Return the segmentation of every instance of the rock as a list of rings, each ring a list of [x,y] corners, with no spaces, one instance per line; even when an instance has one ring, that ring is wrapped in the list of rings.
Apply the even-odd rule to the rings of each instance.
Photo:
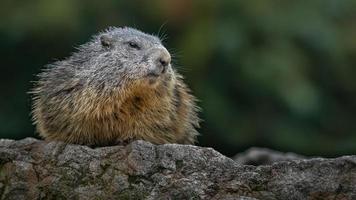
[[[307,157],[293,153],[290,152],[286,153],[281,152],[265,148],[264,148],[253,147],[242,153],[240,153],[234,156],[233,159],[234,160],[240,164],[247,165],[252,165],[256,166],[261,165],[269,165],[276,162],[285,161],[298,160],[303,159],[307,159]]]
[[[46,142],[39,140],[28,138],[20,141],[0,140],[0,187],[1,199],[145,199],[238,199],[243,200],[268,199],[356,199],[356,156],[348,156],[332,159],[315,158],[278,162],[271,165],[256,166],[246,165],[241,165],[231,159],[224,156],[212,149],[188,145],[169,144],[163,145],[155,145],[142,141],[136,141],[126,146],[103,147],[94,149],[85,146],[65,144],[61,142]]]

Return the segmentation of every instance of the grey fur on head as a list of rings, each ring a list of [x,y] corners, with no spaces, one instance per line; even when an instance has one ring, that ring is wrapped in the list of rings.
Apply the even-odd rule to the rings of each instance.
[[[181,76],[171,67],[171,55],[161,43],[160,39],[132,28],[118,28],[112,27],[92,37],[92,41],[80,46],[76,52],[66,59],[47,66],[43,72],[39,74],[39,81],[32,92],[34,101],[33,108],[33,117],[39,134],[48,140],[60,140],[68,142],[92,145],[102,145],[135,139],[142,139],[157,143],[167,143],[171,142],[184,143],[194,143],[197,133],[194,127],[198,127],[197,109],[194,98],[184,83]]]
[[[159,48],[164,49],[159,38],[152,35],[149,35],[135,29],[126,27],[120,28],[110,27],[105,31],[93,36],[91,41],[79,47],[78,52],[74,53],[69,59],[53,64],[59,66],[64,66],[67,68],[65,71],[73,69],[72,78],[82,81],[82,84],[89,84],[94,87],[109,88],[110,90],[114,87],[118,87],[123,84],[122,81],[130,81],[141,78],[149,73],[148,70],[155,64],[151,60],[147,58],[149,52],[141,51],[144,49],[152,49]],[[125,79],[120,78],[124,73]],[[41,75],[47,75],[45,73]]]

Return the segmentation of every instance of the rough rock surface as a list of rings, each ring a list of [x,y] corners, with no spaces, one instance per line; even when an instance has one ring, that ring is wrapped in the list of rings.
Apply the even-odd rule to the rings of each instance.
[[[148,199],[243,199],[247,200],[258,199],[356,199],[356,156],[346,156],[334,159],[317,158],[306,160],[298,160],[279,162],[269,165],[259,166],[241,165],[210,148],[204,148],[195,146],[171,144],[157,146],[143,141],[136,141],[126,146],[119,146],[105,147],[93,149],[85,146],[69,145],[59,142],[46,142],[30,138],[18,141],[8,140],[0,140],[0,189],[1,199]]]
[[[275,163],[275,162],[286,161],[305,159],[307,159],[307,157],[290,152],[286,153],[281,152],[265,148],[252,147],[244,152],[238,154],[233,157],[233,161],[234,160],[240,164],[247,165],[252,165],[256,166],[261,165],[269,165]]]

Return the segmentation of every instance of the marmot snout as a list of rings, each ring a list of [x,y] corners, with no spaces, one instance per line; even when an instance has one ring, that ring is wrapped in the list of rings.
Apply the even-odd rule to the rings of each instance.
[[[104,32],[94,36],[91,41],[79,47],[77,52],[73,53],[69,58],[48,65],[44,71],[39,74],[39,80],[32,91],[33,97],[33,118],[39,134],[47,140],[56,140],[73,143],[97,146],[110,145],[140,139],[157,144],[168,143],[176,143],[191,144],[195,142],[198,133],[196,129],[199,125],[199,119],[197,115],[198,108],[195,103],[196,100],[182,80],[182,76],[171,67],[171,56],[158,38],[131,28],[110,28]]]

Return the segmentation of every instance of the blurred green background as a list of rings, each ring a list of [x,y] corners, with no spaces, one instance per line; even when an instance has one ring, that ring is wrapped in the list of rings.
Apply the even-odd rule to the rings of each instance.
[[[201,117],[204,121],[200,130],[199,145],[212,147],[223,153],[230,156],[251,146],[259,146],[310,155],[333,156],[356,153],[356,0],[311,0],[307,1],[259,0],[240,1],[204,0],[197,1],[183,0],[167,0],[147,1],[140,0],[122,1],[107,0],[97,1],[59,0],[38,0],[26,1],[2,0],[0,10],[0,137],[17,139],[36,135],[30,119],[30,98],[27,93],[36,79],[35,75],[46,64],[70,55],[75,47],[89,40],[90,36],[110,26],[132,26],[149,33],[158,34],[159,30],[167,35],[165,44],[174,56],[177,68],[186,78],[195,95],[201,100],[199,104],[203,109]]]

